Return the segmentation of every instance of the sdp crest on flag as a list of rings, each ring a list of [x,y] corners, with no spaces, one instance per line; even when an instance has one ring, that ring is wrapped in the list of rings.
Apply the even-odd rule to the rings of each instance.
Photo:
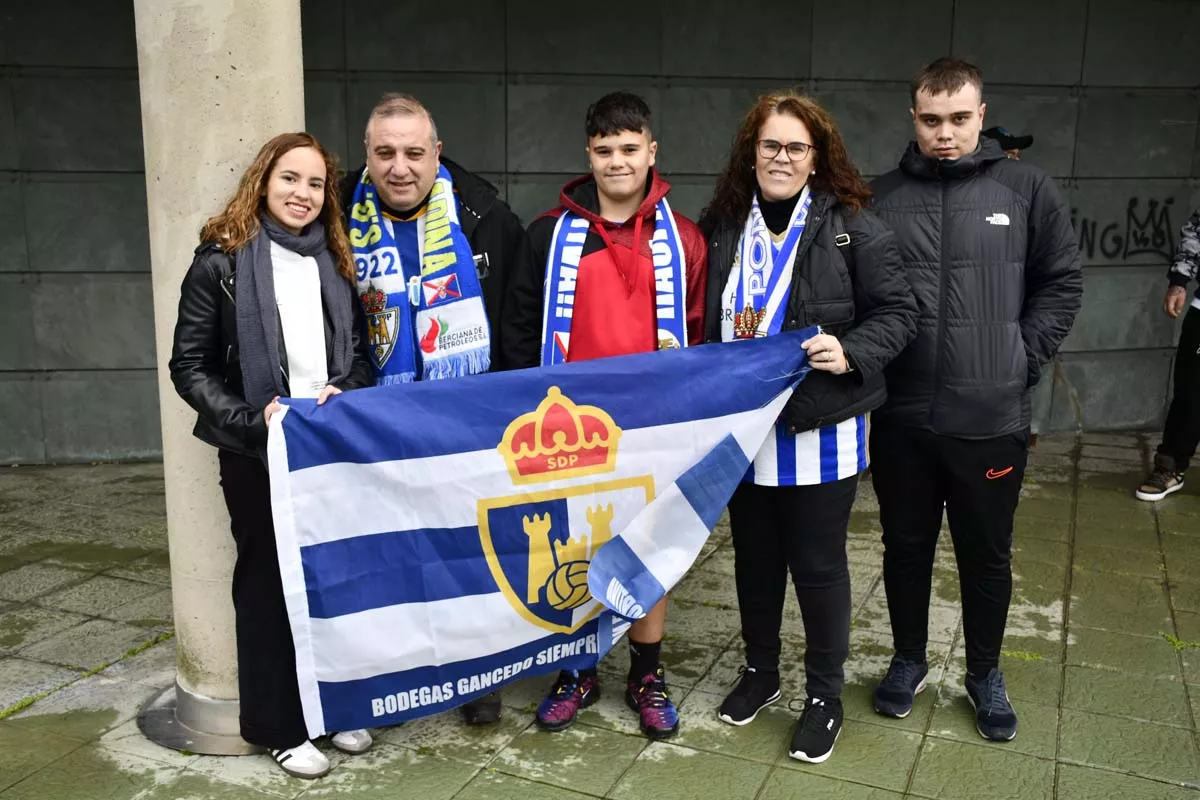
[[[604,479],[618,468],[621,430],[606,411],[594,405],[578,405],[552,385],[536,410],[517,417],[508,426],[498,447],[514,485],[525,489],[514,494],[479,501],[479,533],[493,578],[515,610],[529,621],[553,632],[574,633],[604,608],[588,591],[587,570],[596,552],[654,499],[654,478],[651,474]],[[584,477],[596,479],[553,488],[543,488],[540,484]]]

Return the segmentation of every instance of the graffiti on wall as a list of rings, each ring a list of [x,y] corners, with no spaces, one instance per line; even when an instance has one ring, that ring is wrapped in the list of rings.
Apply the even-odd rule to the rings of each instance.
[[[1164,262],[1170,262],[1174,260],[1176,230],[1171,220],[1171,210],[1175,198],[1145,199],[1133,196],[1128,198],[1123,220],[1099,219],[1079,215],[1077,208],[1071,208],[1071,221],[1077,233],[1080,251],[1085,259],[1123,260],[1144,256],[1152,256]]]

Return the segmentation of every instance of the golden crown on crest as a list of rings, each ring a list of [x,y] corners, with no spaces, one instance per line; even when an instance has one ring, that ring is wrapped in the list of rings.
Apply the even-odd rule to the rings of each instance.
[[[507,427],[498,449],[506,462],[514,483],[530,483],[605,472],[615,469],[618,442],[621,432],[607,412],[595,406],[577,405],[562,393],[558,386],[552,386],[536,409],[513,420]]]

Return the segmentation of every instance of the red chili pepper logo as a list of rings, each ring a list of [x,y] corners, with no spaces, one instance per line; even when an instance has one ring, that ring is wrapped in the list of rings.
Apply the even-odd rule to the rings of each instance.
[[[427,354],[431,354],[436,350],[437,344],[437,338],[440,330],[440,326],[437,319],[432,319],[430,328],[420,342],[420,347],[423,352]]]

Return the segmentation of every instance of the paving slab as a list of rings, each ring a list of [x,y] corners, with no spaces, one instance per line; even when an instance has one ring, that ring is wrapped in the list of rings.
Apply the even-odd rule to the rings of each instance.
[[[714,800],[731,800],[755,796],[771,770],[769,766],[720,755],[708,754],[669,743],[656,742],[649,744],[606,796],[618,800],[641,800],[652,797],[667,800],[689,800],[700,796]]]
[[[1071,619],[1073,624],[1115,632],[1146,635],[1152,635],[1171,626],[1171,616],[1162,580],[1157,580],[1094,572],[1077,568],[1072,576],[1071,597]]]
[[[27,730],[8,721],[0,721],[0,750],[3,767],[0,771],[0,792],[24,779],[38,770],[82,746],[82,742],[45,732]]]
[[[0,656],[11,655],[30,645],[34,644],[58,633],[78,625],[87,620],[87,617],[81,614],[29,605],[11,604],[0,610]]]
[[[1106,767],[1147,777],[1196,784],[1200,776],[1193,731],[1130,720],[1120,719],[1067,709],[1062,714],[1061,758],[1083,765]]]
[[[1059,770],[1057,799],[1062,800],[1092,800],[1096,798],[1119,798],[1123,800],[1195,800],[1200,794],[1197,790],[1108,771],[1063,764]]]
[[[137,800],[275,800],[278,796],[256,791],[252,789],[216,779],[202,774],[188,771],[181,771],[161,780],[154,788],[137,795]]]
[[[1067,666],[1066,671],[1063,708],[1091,712],[1189,728],[1192,722],[1187,703],[1187,698],[1183,684],[1177,681],[1134,678],[1128,674],[1077,666]]]
[[[118,607],[160,591],[158,587],[145,583],[101,575],[96,575],[78,584],[43,595],[37,600],[37,604],[44,607],[83,614],[102,615]]]
[[[490,766],[505,773],[601,797],[612,788],[650,742],[645,737],[626,735],[584,725],[576,725],[562,732],[549,733],[534,729],[525,730],[495,757]]]
[[[833,779],[814,774],[781,768],[776,768],[768,778],[761,792],[758,796],[758,800],[809,800],[813,798],[821,798],[825,800],[898,800],[905,795],[856,783]]]
[[[24,602],[59,589],[85,581],[90,577],[90,573],[58,566],[37,563],[23,566],[0,575],[0,599]]]
[[[128,651],[153,639],[156,633],[143,628],[109,620],[94,619],[22,650],[22,655],[27,658],[84,670],[95,668],[118,660]]]
[[[987,796],[992,800],[1050,800],[1053,796],[1054,762],[1021,754],[998,745],[989,747],[931,738],[926,740],[910,790],[913,795],[940,800],[956,800],[977,796],[980,786],[988,787]]]
[[[175,639],[168,639],[132,656],[126,657],[104,670],[100,674],[159,689],[165,688],[173,684],[176,673]]]
[[[170,585],[169,555],[167,549],[152,550],[145,556],[109,569],[104,572],[111,576],[143,581],[160,585],[165,587]]]
[[[94,741],[107,732],[135,718],[143,703],[156,693],[154,689],[101,675],[95,675],[75,682],[69,686],[34,703],[23,711],[9,718],[7,722],[14,727],[25,730],[45,732],[84,742]]]
[[[150,585],[150,592],[139,598],[122,604],[101,613],[104,617],[138,626],[159,630],[168,629],[173,626],[173,604],[170,590]]]
[[[485,766],[518,735],[533,724],[533,715],[505,707],[498,723],[486,725],[467,725],[457,710],[385,728],[375,729],[374,735],[378,741],[406,748],[421,753],[435,753],[441,756],[480,767]]]
[[[693,691],[680,705],[680,732],[671,742],[697,750],[728,755],[765,764],[774,764],[785,754],[797,721],[797,714],[789,710],[785,699],[761,711],[752,723],[742,726],[733,726],[718,719],[718,709],[725,696]]]
[[[833,757],[821,764],[810,764],[792,759],[785,753],[777,763],[780,767],[818,774],[827,777],[844,779],[891,791],[903,791],[917,760],[922,741],[920,734],[882,725],[852,720],[845,723]]]
[[[431,753],[422,753],[385,744],[378,744],[365,754],[344,757],[325,778],[311,783],[299,796],[305,798],[353,798],[365,800],[450,800],[478,773],[478,767]],[[264,756],[256,761],[266,761]]]
[[[161,763],[131,755],[110,751],[94,743],[81,746],[1,793],[3,800],[120,800],[136,797],[144,791],[149,791],[177,776],[179,770]]]
[[[1067,664],[1105,668],[1160,679],[1181,679],[1181,670],[1174,648],[1159,636],[1136,636],[1072,626],[1067,645]]]
[[[456,800],[580,800],[594,796],[571,791],[558,787],[505,774],[492,769],[486,769],[479,772],[456,796]]]
[[[54,689],[81,677],[78,671],[17,657],[0,658],[0,712],[21,701]]]

